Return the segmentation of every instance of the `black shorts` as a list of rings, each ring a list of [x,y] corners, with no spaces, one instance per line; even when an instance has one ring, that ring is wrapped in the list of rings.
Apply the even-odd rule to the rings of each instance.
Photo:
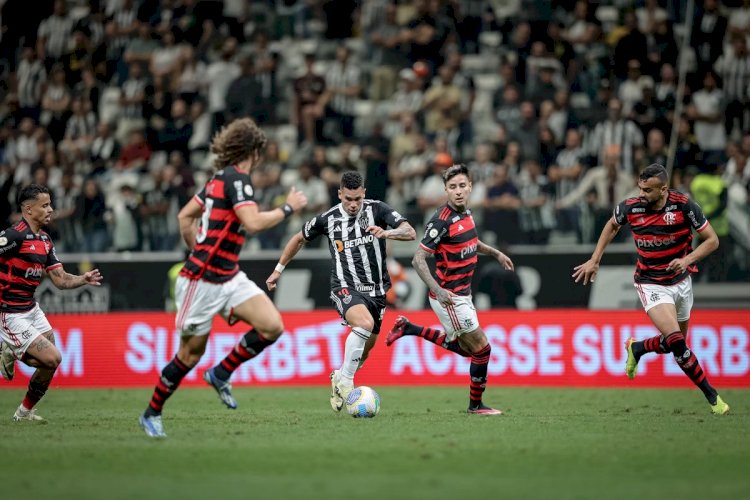
[[[386,301],[384,296],[373,297],[348,288],[340,288],[331,291],[331,300],[342,318],[346,322],[346,312],[355,305],[360,304],[364,305],[371,315],[374,321],[373,333],[378,334],[380,330],[386,306]]]

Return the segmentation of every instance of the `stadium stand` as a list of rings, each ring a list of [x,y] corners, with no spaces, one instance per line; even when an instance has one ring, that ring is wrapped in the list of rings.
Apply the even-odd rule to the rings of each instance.
[[[737,0],[698,0],[694,14],[675,0],[490,0],[98,0],[39,1],[30,13],[19,0],[3,1],[0,49],[0,221],[4,227],[19,218],[13,202],[16,191],[30,182],[43,182],[53,187],[58,214],[52,229],[62,251],[159,251],[180,249],[175,213],[211,172],[210,138],[227,120],[249,115],[262,125],[271,139],[268,162],[252,175],[262,205],[283,204],[284,187],[298,182],[337,203],[335,187],[343,170],[357,169],[367,176],[367,189],[410,216],[417,225],[427,216],[418,202],[420,189],[443,165],[434,159],[447,157],[470,166],[475,182],[474,211],[486,237],[499,244],[592,243],[605,221],[615,199],[629,185],[635,190],[638,171],[653,162],[665,163],[672,125],[678,128],[672,187],[691,195],[691,187],[704,176],[724,186],[726,195],[706,202],[719,208],[710,216],[727,219],[722,270],[705,275],[720,280],[746,280],[750,273],[750,51],[750,6]],[[684,116],[675,116],[679,65],[687,66]],[[257,247],[276,248],[285,241],[283,232],[249,241]],[[594,183],[586,174],[604,169],[614,173]],[[590,189],[575,191],[586,179]],[[688,32],[686,15],[695,21]],[[686,36],[688,50],[679,53]]]

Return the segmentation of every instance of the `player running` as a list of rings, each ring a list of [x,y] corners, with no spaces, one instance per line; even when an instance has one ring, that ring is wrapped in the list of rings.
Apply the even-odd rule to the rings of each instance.
[[[0,365],[0,373],[7,380],[14,379],[16,358],[36,369],[31,377],[25,397],[13,416],[14,421],[45,421],[35,413],[35,406],[46,393],[62,358],[55,344],[55,338],[50,323],[34,298],[34,294],[45,271],[58,289],[71,289],[86,285],[101,286],[102,277],[97,268],[80,275],[71,275],[64,271],[62,263],[58,260],[51,237],[41,228],[49,224],[53,209],[48,188],[33,183],[19,191],[17,202],[23,219],[0,233]]]
[[[604,251],[623,225],[630,224],[638,255],[638,259],[634,276],[634,284],[644,308],[661,335],[641,341],[630,339],[626,342],[627,358],[625,371],[629,378],[634,379],[640,357],[649,352],[663,353],[671,352],[682,370],[704,394],[709,403],[713,414],[722,415],[729,411],[729,407],[710,384],[697,358],[687,345],[686,339],[693,300],[691,273],[697,271],[695,264],[718,248],[719,240],[699,205],[685,195],[669,189],[666,168],[657,164],[651,164],[639,176],[639,196],[627,199],[615,208],[613,216],[603,229],[591,258],[575,268],[573,275],[577,283],[582,279],[584,285],[594,281]],[[696,248],[692,249],[692,228],[696,231],[702,241]]]
[[[239,319],[253,326],[229,355],[218,365],[204,372],[204,378],[218,393],[222,402],[231,409],[238,407],[231,393],[230,375],[242,362],[252,359],[277,340],[284,330],[280,314],[266,294],[240,270],[238,263],[240,251],[245,241],[245,232],[254,233],[273,227],[306,205],[307,200],[303,193],[292,188],[283,207],[260,213],[255,200],[249,172],[261,163],[267,137],[250,118],[234,121],[220,131],[214,139],[210,149],[217,157],[215,164],[220,170],[214,174],[201,191],[184,206],[178,215],[181,235],[191,253],[179,275],[175,287],[175,301],[177,306],[176,327],[181,334],[178,353],[163,369],[148,406],[140,418],[140,424],[149,437],[166,438],[161,419],[163,405],[178,387],[181,381],[198,362],[205,350],[214,315],[221,314],[231,325]]]
[[[479,323],[471,294],[471,284],[477,261],[477,254],[493,256],[505,269],[513,270],[514,266],[510,258],[503,253],[479,240],[473,218],[467,204],[472,188],[472,183],[466,165],[452,165],[442,175],[449,202],[437,209],[425,229],[425,234],[411,262],[422,280],[428,286],[430,303],[445,331],[436,330],[411,323],[403,316],[398,317],[386,340],[388,346],[404,335],[415,335],[462,356],[471,358],[470,371],[470,393],[468,414],[501,415],[502,411],[484,405],[481,399],[486,387],[488,365],[490,360],[491,346]],[[433,278],[426,261],[427,255],[435,255],[438,282]]]
[[[330,374],[332,388],[330,403],[333,410],[340,411],[346,398],[353,388],[355,373],[367,358],[380,330],[386,304],[385,296],[391,285],[386,263],[386,239],[406,241],[416,239],[416,232],[404,217],[382,201],[366,199],[363,177],[358,172],[344,172],[338,193],[341,203],[306,222],[302,230],[291,238],[284,249],[275,270],[266,281],[269,291],[274,289],[283,270],[305,244],[322,235],[328,236],[332,263],[330,282],[331,286],[331,299],[341,316],[351,328],[346,340],[342,366]]]

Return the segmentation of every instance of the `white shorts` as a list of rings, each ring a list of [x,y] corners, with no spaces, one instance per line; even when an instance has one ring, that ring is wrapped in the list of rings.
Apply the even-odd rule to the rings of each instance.
[[[690,276],[675,285],[662,285],[642,283],[635,283],[634,285],[638,293],[639,297],[646,312],[657,305],[666,303],[674,305],[677,313],[677,320],[681,322],[686,321],[690,318],[690,314],[694,300],[692,288],[692,279]]]
[[[204,335],[208,334],[211,329],[213,318],[216,314],[221,314],[231,325],[236,319],[232,317],[233,308],[255,296],[264,293],[255,283],[248,278],[244,272],[240,271],[235,277],[225,283],[214,283],[202,280],[192,280],[179,275],[175,284],[175,302],[177,307],[176,326],[183,336]]]
[[[479,327],[479,323],[475,307],[474,307],[471,296],[457,296],[453,298],[453,305],[446,307],[441,304],[438,300],[431,297],[429,299],[431,307],[436,314],[445,331],[447,340],[452,341],[461,335],[475,330]]]
[[[20,313],[10,313],[6,312],[0,313],[0,337],[11,349],[16,358],[20,360],[30,345],[36,338],[42,334],[52,330],[52,328],[44,313],[37,303],[31,310]]]

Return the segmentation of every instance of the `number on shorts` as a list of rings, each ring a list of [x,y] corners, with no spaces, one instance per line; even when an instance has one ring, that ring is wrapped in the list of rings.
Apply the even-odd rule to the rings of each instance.
[[[210,214],[214,204],[214,200],[210,198],[207,198],[204,207],[198,232],[196,236],[196,243],[202,243],[206,239],[209,226]]]

